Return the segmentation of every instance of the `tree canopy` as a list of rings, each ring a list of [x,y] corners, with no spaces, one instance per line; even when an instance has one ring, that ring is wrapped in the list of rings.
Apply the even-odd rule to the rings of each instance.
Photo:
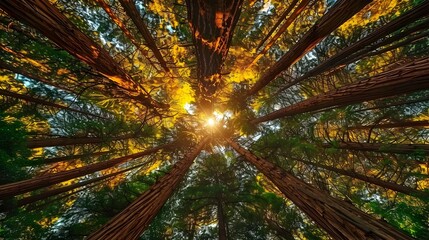
[[[215,0],[172,0],[156,1],[134,0],[1,0],[0,6],[0,239],[315,239],[426,239],[429,233],[429,0],[325,0]]]

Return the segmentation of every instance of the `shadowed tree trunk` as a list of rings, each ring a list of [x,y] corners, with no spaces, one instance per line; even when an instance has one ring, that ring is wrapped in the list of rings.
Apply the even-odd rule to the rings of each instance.
[[[211,114],[213,111],[213,106],[217,91],[224,84],[221,75],[221,71],[223,63],[227,55],[231,41],[234,29],[239,18],[243,0],[227,0],[205,1],[198,1],[186,0],[188,15],[188,19],[192,32],[192,36],[195,48],[196,48],[197,68],[198,87],[196,91],[197,101],[201,106],[204,111]]]
[[[86,166],[74,169],[56,173],[46,175],[30,179],[8,184],[2,185],[0,187],[0,199],[4,199],[45,187],[58,183],[72,179],[102,170],[109,168],[134,159],[155,153],[165,148],[173,146],[172,144],[168,144],[160,146],[141,152],[101,162],[96,163]]]
[[[409,63],[404,64],[396,68],[377,75],[337,89],[308,99],[298,103],[278,110],[261,117],[255,119],[250,122],[255,124],[284,117],[331,107],[338,107],[391,96],[422,90],[429,88],[429,82],[427,79],[429,75],[429,58],[421,58]]]
[[[199,154],[207,143],[208,139],[207,138],[203,140],[190,152],[180,161],[175,164],[169,173],[165,175],[156,183],[147,190],[135,201],[101,228],[89,236],[88,236],[87,240],[111,239],[121,239],[134,240],[139,238],[143,231],[147,228],[151,221],[156,215],[161,208],[176,189],[189,168],[192,164],[194,160]]]
[[[356,58],[356,55],[361,56],[369,52],[372,48],[367,47],[380,39],[410,24],[414,23],[420,19],[429,16],[429,2],[426,1],[404,14],[383,26],[377,29],[367,36],[363,38],[357,42],[345,48],[333,56],[318,65],[318,66],[307,72],[302,76],[291,82],[286,87],[282,88],[283,90],[300,82],[308,78],[324,72],[341,64],[345,64],[349,59]],[[417,27],[425,29],[427,25],[427,20],[425,24]],[[389,43],[389,39],[386,41],[382,41],[385,43],[384,45]],[[380,47],[380,43],[375,45]],[[396,39],[392,37],[392,40]],[[400,32],[398,35],[401,36]]]
[[[368,176],[348,170],[340,169],[334,167],[328,166],[318,163],[295,158],[292,159],[299,161],[308,165],[312,165],[321,168],[334,172],[338,174],[348,176],[352,178],[358,179],[384,188],[394,190],[392,191],[400,192],[412,196],[418,197],[424,199],[429,199],[429,192],[424,192],[405,186],[397,184],[398,183],[384,181],[380,179],[374,177]]]
[[[351,204],[341,200],[334,198],[328,194],[308,184],[288,173],[279,167],[267,161],[256,156],[233,141],[228,139],[228,143],[249,162],[255,166],[260,171],[277,186],[279,190],[317,224],[335,239],[379,239],[398,240],[413,239],[396,230],[385,222],[376,219],[358,209]]]
[[[166,62],[163,57],[155,42],[155,41],[147,27],[135,5],[133,0],[119,0],[120,3],[124,9],[126,13],[131,19],[135,25],[145,41],[150,50],[152,51],[162,67],[166,72],[170,71],[168,67]]]
[[[33,96],[21,94],[1,89],[0,90],[0,95],[5,96],[11,97],[33,103],[52,107],[78,113],[89,116],[91,116],[99,118],[105,118],[100,116],[89,113],[79,110],[71,108],[70,107],[59,104],[44,100],[33,97]]]
[[[275,79],[275,77],[283,71],[287,69],[309,51],[318,43],[329,34],[371,2],[372,0],[351,1],[349,0],[338,0],[335,4],[326,15],[325,15],[284,55],[271,67],[265,72],[251,88],[248,92],[247,96],[253,95],[266,86],[270,82]]]
[[[417,153],[421,153],[425,155],[429,155],[429,144],[394,144],[372,143],[346,142],[340,142],[338,143],[326,143],[322,144],[322,147],[327,148],[334,148],[351,150],[364,151],[380,152],[387,153],[408,154]]]
[[[227,240],[227,223],[225,218],[225,214],[223,204],[223,202],[220,195],[220,197],[217,200],[216,204],[217,210],[218,228],[218,239],[221,240]]]
[[[250,67],[256,63],[261,57],[267,53],[269,49],[273,46],[275,42],[287,29],[295,20],[299,15],[306,7],[310,2],[310,0],[302,0],[295,10],[294,11],[276,33],[265,46],[257,55],[252,62],[253,63],[250,63],[248,67]],[[288,8],[285,13],[286,13],[292,9]],[[259,45],[257,49],[259,49]]]
[[[75,189],[81,187],[86,186],[93,183],[98,182],[117,175],[148,164],[149,163],[145,163],[119,171],[102,176],[90,179],[90,180],[78,182],[64,187],[53,189],[48,190],[41,193],[40,194],[27,197],[21,199],[17,201],[17,204],[13,206],[15,207],[20,207],[26,205],[31,204],[38,201],[46,199],[50,197],[58,195]]]
[[[31,139],[27,140],[27,147],[30,148],[38,148],[43,147],[62,146],[72,145],[87,144],[95,144],[113,141],[129,139],[135,137],[135,135],[133,134],[129,134],[125,135],[116,137],[83,137],[79,138],[79,137],[74,138],[70,137],[63,137],[43,139]]]
[[[136,84],[129,74],[126,73],[107,52],[81,31],[56,8],[46,0],[5,0],[0,2],[0,8],[4,10],[9,15],[35,28],[61,48],[65,50],[78,59],[92,67],[101,74],[111,81],[121,89],[144,105],[150,107],[165,107],[164,105],[153,100],[147,93],[147,92]]]

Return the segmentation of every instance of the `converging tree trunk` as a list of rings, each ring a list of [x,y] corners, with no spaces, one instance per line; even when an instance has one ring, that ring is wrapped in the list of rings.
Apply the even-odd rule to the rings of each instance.
[[[17,195],[35,190],[52,185],[58,183],[69,180],[92,173],[109,168],[134,159],[155,153],[159,151],[164,148],[171,147],[171,144],[167,144],[165,145],[159,146],[145,151],[121,157],[105,161],[74,169],[56,173],[46,175],[30,179],[8,184],[2,185],[0,187],[0,199],[4,199],[12,197]]]
[[[358,179],[381,187],[406,194],[412,196],[418,197],[424,199],[429,199],[429,193],[420,191],[415,189],[392,182],[385,181],[378,178],[373,177],[364,175],[353,171],[341,169],[329,166],[324,165],[319,163],[308,161],[301,159],[293,158],[294,160],[299,161],[308,165],[312,165],[321,168],[334,172],[338,174],[348,176],[352,178]]]
[[[405,121],[388,123],[374,124],[370,125],[352,126],[347,127],[348,130],[352,130],[369,129],[378,129],[397,128],[417,127],[422,127],[429,126],[429,122],[428,120],[424,120],[422,121]]]
[[[251,120],[254,124],[272,120],[284,117],[331,107],[338,107],[391,96],[427,89],[429,88],[429,82],[427,79],[429,75],[429,58],[421,58],[409,63],[404,64],[392,70],[389,70],[370,78],[364,79],[355,83],[344,86],[337,89],[308,99],[298,103],[278,110],[261,117]]]
[[[353,44],[345,48],[333,56],[318,65],[318,66],[307,72],[302,76],[293,81],[286,86],[289,87],[302,81],[308,78],[324,72],[337,66],[345,63],[349,60],[363,55],[373,48],[367,47],[384,37],[410,24],[412,24],[422,18],[429,16],[429,11],[426,10],[429,9],[429,2],[426,1],[412,9],[406,13],[397,18],[372,32],[372,33]],[[425,29],[427,25],[427,21],[425,25],[418,25],[416,28]],[[391,41],[387,40],[384,44],[388,44]],[[378,43],[377,46],[379,46],[382,44]],[[401,35],[400,33],[397,35]],[[396,38],[392,38],[392,40]]]
[[[119,0],[120,3],[124,9],[126,13],[131,19],[135,25],[145,41],[150,50],[152,51],[159,62],[162,68],[167,72],[169,72],[169,68],[167,67],[167,63],[164,59],[161,53],[156,44],[155,40],[152,36],[150,32],[142,18],[138,10],[135,5],[133,0]]]
[[[374,239],[403,240],[412,238],[398,231],[383,221],[374,218],[358,209],[351,204],[341,200],[334,198],[328,194],[308,184],[288,173],[279,167],[267,161],[256,156],[233,141],[228,139],[228,143],[249,162],[255,166],[260,171],[277,186],[280,191],[315,222],[319,226],[325,230],[333,239]]]
[[[203,140],[190,152],[180,161],[175,164],[169,173],[165,175],[156,183],[143,193],[139,198],[117,215],[101,228],[86,238],[89,240],[110,239],[123,239],[132,240],[139,239],[140,236],[161,208],[176,189],[189,168],[192,164],[194,160],[200,153],[206,144],[208,140],[207,138]]]
[[[55,7],[47,0],[5,0],[0,2],[0,8],[4,10],[9,15],[35,28],[61,48],[65,50],[78,59],[92,67],[115,84],[129,95],[139,99],[142,104],[149,107],[166,107],[161,104],[153,100],[125,71],[107,52],[81,31]]]
[[[201,105],[203,110],[211,114],[213,111],[213,106],[217,91],[223,84],[221,76],[221,71],[223,63],[227,55],[231,41],[234,29],[238,21],[240,14],[243,0],[228,0],[206,1],[196,1],[186,0],[188,15],[188,19],[192,32],[192,37],[196,50],[198,86],[196,90],[197,99],[197,103]]]
[[[270,82],[275,79],[275,77],[283,71],[287,69],[309,51],[318,43],[329,34],[354,15],[373,0],[349,1],[351,0],[341,0],[336,2],[334,6],[330,9],[328,13],[321,18],[296,44],[271,67],[265,72],[251,88],[248,92],[247,96],[253,95],[266,86]]]
[[[227,224],[222,199],[218,198],[216,202],[217,211],[218,229],[218,239],[221,240],[227,240]]]

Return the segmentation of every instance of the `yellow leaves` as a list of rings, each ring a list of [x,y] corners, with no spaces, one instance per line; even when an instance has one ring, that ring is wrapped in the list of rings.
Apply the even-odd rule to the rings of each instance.
[[[147,174],[153,171],[158,169],[160,166],[162,162],[161,160],[158,160],[156,161],[149,167],[145,170],[145,174]]]
[[[361,26],[364,26],[371,23],[378,21],[381,17],[392,14],[396,15],[400,14],[396,12],[395,8],[398,4],[398,1],[394,0],[390,1],[378,0],[379,1],[374,1],[357,14],[341,25],[338,29],[339,32],[347,35],[352,33],[354,28]]]
[[[423,180],[417,181],[417,189],[420,190],[425,190],[429,189],[429,178]]]
[[[57,217],[47,217],[45,218],[44,218],[37,222],[42,228],[45,228],[50,226],[55,223],[55,222],[59,220],[59,218]]]

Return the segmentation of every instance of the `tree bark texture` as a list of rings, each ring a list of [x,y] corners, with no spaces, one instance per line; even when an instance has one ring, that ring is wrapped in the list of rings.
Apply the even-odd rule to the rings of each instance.
[[[120,239],[135,240],[139,238],[143,231],[147,228],[151,221],[176,189],[185,175],[187,171],[206,144],[208,139],[207,138],[203,140],[190,152],[180,161],[175,164],[169,173],[165,175],[156,183],[147,190],[135,201],[101,228],[89,236],[88,236],[87,240],[111,239]]]
[[[167,68],[167,64],[162,55],[156,44],[155,40],[152,36],[150,32],[142,18],[138,10],[135,5],[133,0],[119,0],[119,1],[126,13],[131,19],[135,25],[145,41],[150,50],[152,51],[159,62],[161,66],[166,72],[170,71],[168,67]]]
[[[131,160],[148,155],[155,153],[167,147],[171,147],[171,144],[167,144],[165,145],[159,146],[145,151],[121,157],[105,161],[74,169],[38,177],[13,183],[2,185],[0,187],[0,199],[4,199],[35,190],[52,185],[65,181],[89,174],[112,167]]]
[[[221,198],[217,199],[217,206],[216,204],[217,210],[218,228],[218,239],[221,240],[227,240],[227,224],[225,216],[224,208],[223,203]]]
[[[357,55],[362,55],[368,52],[368,46],[374,43],[380,39],[410,24],[412,24],[425,17],[429,16],[429,2],[427,1],[415,7],[406,13],[397,18],[372,32],[372,33],[353,44],[345,48],[333,56],[323,62],[316,67],[309,71],[305,74],[289,84],[288,83],[288,87],[300,82],[308,78],[324,72],[341,64],[345,64],[349,59],[353,58]],[[388,44],[389,40],[385,43]]]
[[[308,99],[298,103],[278,110],[261,117],[251,120],[254,124],[303,113],[331,107],[338,107],[391,96],[427,89],[429,88],[429,83],[428,79],[429,73],[429,58],[425,57],[402,65],[392,70],[389,70],[377,75],[337,89]]]
[[[283,56],[271,67],[263,74],[247,93],[248,96],[255,94],[270,82],[275,79],[275,77],[283,71],[287,69],[309,51],[324,38],[372,1],[373,0],[350,1],[352,0],[338,0],[335,4],[326,15],[325,15]]]
[[[65,50],[75,57],[93,68],[131,96],[138,97],[143,105],[150,107],[163,107],[159,103],[151,99],[149,95],[135,83],[129,74],[127,74],[123,68],[117,64],[107,51],[102,48],[80,30],[55,7],[46,0],[5,0],[0,2],[0,8],[4,10],[9,15],[27,24],[36,29],[61,48]]]
[[[277,186],[279,190],[308,216],[319,226],[325,230],[334,239],[374,239],[397,240],[412,239],[412,238],[396,230],[385,222],[376,219],[358,209],[351,204],[335,198],[324,192],[306,183],[273,164],[254,155],[250,152],[240,146],[232,140],[228,139],[228,143],[249,162],[255,166],[260,171]]]
[[[312,162],[300,159],[293,159],[299,161],[308,165],[312,165],[321,168],[334,172],[338,174],[348,176],[352,178],[358,179],[384,188],[403,193],[407,195],[413,196],[429,200],[429,192],[424,192],[405,186],[392,182],[385,181],[374,177],[368,176],[348,170],[340,169],[333,167],[314,162]]]
[[[243,0],[232,0],[198,1],[186,0],[188,15],[188,19],[192,32],[193,42],[196,50],[198,86],[196,92],[198,104],[205,110],[211,114],[217,91],[224,84],[221,77],[221,71],[223,63],[227,55],[235,27],[240,15]]]

